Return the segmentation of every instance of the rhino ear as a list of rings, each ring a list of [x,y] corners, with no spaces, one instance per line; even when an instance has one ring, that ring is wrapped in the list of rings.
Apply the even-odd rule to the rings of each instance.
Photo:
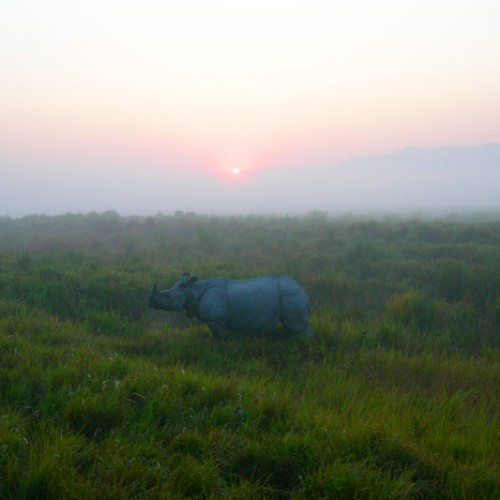
[[[181,278],[180,286],[181,288],[185,288],[193,284],[198,278],[194,276],[192,277],[188,274],[190,273],[184,273]]]

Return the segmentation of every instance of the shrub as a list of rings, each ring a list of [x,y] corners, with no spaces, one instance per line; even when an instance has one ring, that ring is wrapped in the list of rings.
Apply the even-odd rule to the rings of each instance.
[[[435,304],[432,300],[428,299],[419,291],[410,291],[396,294],[389,299],[386,304],[386,313],[388,317],[403,325],[415,328],[421,331],[429,330],[434,326],[435,316]]]

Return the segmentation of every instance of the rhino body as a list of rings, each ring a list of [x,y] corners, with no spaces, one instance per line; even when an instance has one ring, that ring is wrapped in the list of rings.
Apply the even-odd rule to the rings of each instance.
[[[188,317],[195,317],[207,324],[215,337],[221,336],[227,331],[250,334],[267,333],[273,330],[280,321],[289,330],[294,333],[305,333],[310,336],[314,335],[309,324],[309,303],[307,295],[298,283],[290,277],[282,275],[266,276],[250,279],[239,280],[226,278],[214,278],[201,280],[184,273],[178,282],[168,289],[163,291],[158,290],[155,284],[149,300],[149,307],[171,311],[186,310]]]

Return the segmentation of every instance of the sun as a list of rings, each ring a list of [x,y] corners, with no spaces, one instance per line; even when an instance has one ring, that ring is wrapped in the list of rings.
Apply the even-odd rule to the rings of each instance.
[[[241,164],[241,162],[234,161],[233,163],[228,165],[224,168],[220,170],[226,182],[234,186],[244,184],[248,179],[249,170],[247,166]]]

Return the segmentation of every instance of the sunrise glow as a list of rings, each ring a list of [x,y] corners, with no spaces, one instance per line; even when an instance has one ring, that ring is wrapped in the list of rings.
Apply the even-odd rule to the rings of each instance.
[[[432,147],[500,142],[500,30],[500,1],[417,3],[358,0],[349,3],[272,0],[249,2],[222,0],[189,0],[182,2],[87,1],[80,2],[21,0],[4,5],[0,19],[0,67],[1,71],[0,120],[0,174],[17,171],[12,165],[25,164],[24,180],[58,164],[68,173],[80,168],[92,172],[132,171],[147,178],[159,175],[208,177],[223,184],[242,185],[258,174],[275,169],[329,167],[354,157],[381,154],[408,147]]]

